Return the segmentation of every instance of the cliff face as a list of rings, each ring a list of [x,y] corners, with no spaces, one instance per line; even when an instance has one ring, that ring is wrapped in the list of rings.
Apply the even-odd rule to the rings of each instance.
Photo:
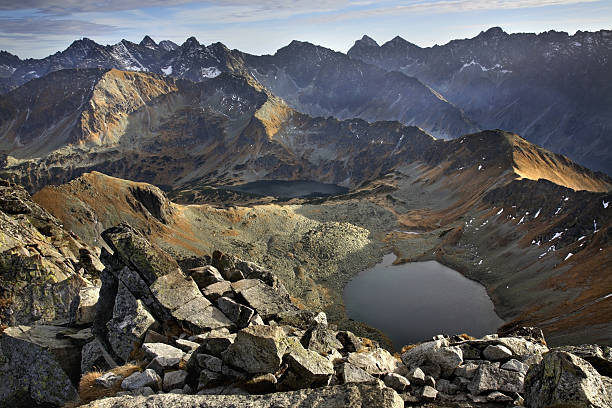
[[[82,242],[72,233],[66,231],[60,221],[32,201],[28,193],[20,186],[3,183],[0,188],[0,325],[12,325],[68,319],[70,304],[81,288],[90,285],[102,269],[95,250]]]

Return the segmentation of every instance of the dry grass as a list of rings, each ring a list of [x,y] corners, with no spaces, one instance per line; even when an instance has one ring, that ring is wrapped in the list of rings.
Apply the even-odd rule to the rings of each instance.
[[[120,382],[113,387],[109,389],[97,386],[94,381],[106,372],[98,371],[93,371],[85,374],[81,377],[78,389],[80,402],[76,403],[70,403],[64,406],[64,408],[73,408],[84,405],[101,398],[115,396],[121,389],[121,384]],[[109,370],[109,371],[125,378],[137,371],[141,371],[143,367],[133,364],[128,364]]]

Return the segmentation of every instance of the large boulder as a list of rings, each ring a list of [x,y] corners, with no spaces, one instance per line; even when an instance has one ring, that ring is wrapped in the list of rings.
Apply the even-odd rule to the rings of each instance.
[[[85,287],[80,290],[71,303],[70,308],[70,316],[69,318],[71,323],[77,325],[85,325],[93,323],[96,316],[96,306],[98,301],[100,289],[99,287]]]
[[[488,391],[500,391],[514,393],[519,393],[523,391],[524,383],[524,374],[516,371],[504,370],[493,364],[480,364],[479,367],[468,388],[473,395],[478,395]]]
[[[94,339],[94,340],[84,345],[81,352],[81,372],[82,374],[94,371],[106,371],[116,367],[117,365],[113,358],[99,339]]]
[[[331,378],[334,373],[334,366],[330,361],[316,352],[303,348],[297,341],[290,346],[290,350],[285,357],[285,361],[288,366],[288,370],[280,385],[285,389],[298,389],[328,385]]]
[[[612,347],[606,346],[599,346],[595,344],[583,344],[585,345],[571,346],[565,346],[557,348],[554,350],[565,351],[575,355],[587,361],[603,376],[612,377]]]
[[[222,355],[224,362],[252,374],[265,373],[274,373],[280,368],[284,354],[288,346],[288,342],[284,331],[279,326],[252,326],[239,331],[235,340]]]
[[[156,323],[155,319],[144,306],[141,301],[135,298],[123,283],[120,283],[119,288],[114,306],[113,317],[107,324],[108,336],[108,341],[117,357],[126,362],[134,350],[140,346],[148,329]]]
[[[80,350],[69,340],[55,337],[65,329],[51,326],[37,325],[38,326],[19,326],[6,328],[0,338],[0,400],[3,406],[18,407],[28,407],[42,405],[62,406],[67,403],[78,400],[78,394],[70,379],[76,382],[80,376]]]
[[[527,374],[525,382],[525,403],[531,408],[602,408],[612,406],[612,400],[601,377],[591,364],[581,358],[567,352],[559,351],[554,351],[545,354],[542,362],[531,367]]]
[[[435,355],[442,347],[448,346],[448,341],[444,339],[422,343],[410,348],[403,353],[401,357],[403,363],[410,369],[421,366],[432,359],[430,358]]]
[[[261,395],[205,395],[197,396],[168,394],[145,397],[123,397],[111,398],[95,401],[85,406],[87,408],[139,408],[143,406],[161,408],[214,408],[237,407],[261,408],[278,407],[306,407],[329,408],[347,407],[358,408],[404,408],[404,402],[398,394],[390,388],[364,384],[348,384],[343,385]]]
[[[233,290],[244,298],[250,307],[254,309],[263,319],[273,318],[280,313],[288,311],[294,311],[298,309],[290,300],[288,295],[285,295],[272,287],[257,279],[245,279],[232,283]]]
[[[149,285],[153,283],[158,278],[173,272],[181,271],[178,264],[171,256],[148,240],[141,234],[128,225],[123,224],[118,226],[107,229],[102,234],[103,239],[126,266],[130,266],[137,270]]]

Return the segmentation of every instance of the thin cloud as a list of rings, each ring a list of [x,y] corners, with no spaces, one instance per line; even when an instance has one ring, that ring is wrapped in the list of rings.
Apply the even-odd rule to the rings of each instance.
[[[36,35],[40,34],[59,35],[81,35],[81,33],[87,33],[90,35],[97,35],[111,33],[118,28],[117,27],[85,21],[68,19],[29,18],[20,18],[12,19],[0,18],[0,32],[10,34],[17,34]]]
[[[317,17],[312,18],[311,21],[322,23],[373,17],[413,13],[432,14],[477,11],[523,9],[528,8],[537,8],[549,6],[559,6],[598,2],[601,0],[444,0],[442,1],[422,1],[412,2],[411,4],[355,10]]]

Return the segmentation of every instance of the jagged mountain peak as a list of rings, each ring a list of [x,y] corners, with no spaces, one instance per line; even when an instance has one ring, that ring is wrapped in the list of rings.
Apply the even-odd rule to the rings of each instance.
[[[490,28],[485,31],[481,31],[477,37],[486,38],[493,38],[505,36],[506,36],[510,35],[504,31],[501,27],[496,26]]]
[[[65,50],[67,51],[78,51],[82,50],[87,51],[99,46],[96,42],[86,37],[81,38],[83,39],[76,40],[72,42],[70,46]]]
[[[150,37],[150,36],[146,35],[144,37],[139,44],[139,45],[149,47],[157,47],[158,44]]]
[[[187,38],[185,42],[180,46],[184,48],[198,47],[201,45],[197,39],[193,36]]]
[[[379,44],[372,38],[367,35],[363,35],[363,37],[355,42],[355,46],[358,45],[372,47],[379,47]]]
[[[161,40],[158,45],[167,51],[173,51],[179,48],[179,45],[169,40]]]

